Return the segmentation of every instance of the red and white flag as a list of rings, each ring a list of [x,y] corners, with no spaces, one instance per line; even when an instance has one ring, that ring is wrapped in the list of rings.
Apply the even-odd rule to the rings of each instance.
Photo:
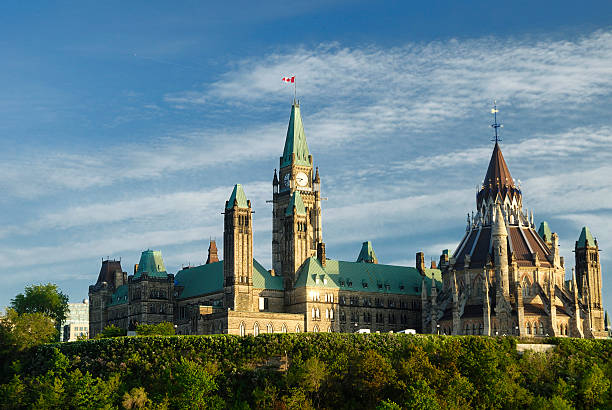
[[[283,82],[290,83],[294,83],[295,81],[295,76],[291,76],[293,77],[283,77],[282,80]]]

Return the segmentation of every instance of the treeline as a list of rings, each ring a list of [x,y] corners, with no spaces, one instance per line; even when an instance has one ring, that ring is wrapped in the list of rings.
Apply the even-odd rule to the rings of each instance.
[[[37,346],[4,360],[0,389],[1,408],[265,408],[275,409],[340,408],[394,409],[405,408],[433,409],[446,408],[521,408],[544,409],[584,408],[612,408],[610,381],[612,377],[612,340],[551,339],[557,346],[553,352],[517,354],[516,339],[469,336],[449,337],[440,336],[328,334],[303,333],[262,335],[257,337],[214,336],[124,337]]]

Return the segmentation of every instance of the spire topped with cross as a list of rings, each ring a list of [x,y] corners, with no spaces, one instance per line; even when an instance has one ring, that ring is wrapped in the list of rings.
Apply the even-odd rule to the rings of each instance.
[[[494,139],[490,140],[495,142],[496,144],[500,141],[502,141],[498,134],[498,130],[499,128],[503,128],[503,125],[499,124],[497,120],[497,114],[499,111],[496,105],[496,101],[494,101],[494,104],[492,109],[491,110],[491,114],[495,115],[494,116],[494,123],[490,126],[495,129],[493,130],[495,131],[494,135]]]

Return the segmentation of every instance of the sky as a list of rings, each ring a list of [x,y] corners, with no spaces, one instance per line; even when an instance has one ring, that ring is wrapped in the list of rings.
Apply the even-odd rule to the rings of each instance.
[[[254,208],[254,256],[270,269],[272,176],[283,149],[294,89],[280,81],[282,76],[295,75],[308,144],[323,181],[323,234],[329,258],[356,260],[362,241],[371,240],[381,263],[414,266],[416,251],[436,260],[443,249],[455,249],[465,232],[466,214],[474,210],[476,189],[484,177],[493,147],[490,108],[496,99],[503,128],[501,147],[514,179],[521,182],[524,207],[535,212],[536,225],[545,219],[559,236],[569,278],[574,261],[573,248],[583,226],[588,226],[600,243],[605,307],[612,307],[612,131],[612,2],[543,1],[535,2],[434,1],[420,2],[388,1],[230,2],[215,5],[208,2],[3,2],[0,6],[0,194],[0,308],[30,284],[54,282],[75,302],[87,297],[88,286],[96,281],[102,258],[120,258],[125,271],[131,272],[143,249],[161,249],[168,272],[204,262],[210,237],[222,245],[222,210],[234,184],[241,183]]]

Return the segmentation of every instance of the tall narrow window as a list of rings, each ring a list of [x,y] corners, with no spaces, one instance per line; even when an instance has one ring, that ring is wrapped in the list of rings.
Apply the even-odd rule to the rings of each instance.
[[[253,331],[254,336],[258,336],[259,334],[259,326],[257,322],[254,325],[254,333]]]
[[[241,322],[240,325],[239,329],[240,333],[240,336],[245,336],[245,326],[244,322]]]

